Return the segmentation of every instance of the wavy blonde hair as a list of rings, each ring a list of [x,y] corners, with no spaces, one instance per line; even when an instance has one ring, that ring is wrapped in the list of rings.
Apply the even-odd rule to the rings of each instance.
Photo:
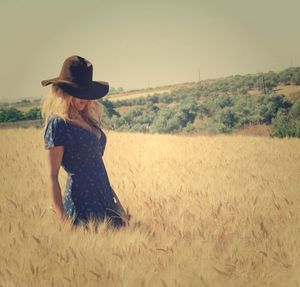
[[[102,127],[104,126],[101,121],[104,111],[103,105],[95,100],[88,101],[88,102],[83,111],[79,111],[71,104],[73,96],[67,93],[58,86],[59,85],[52,84],[51,88],[47,94],[42,98],[41,103],[41,114],[44,121],[44,130],[45,130],[49,118],[53,115],[57,115],[64,119],[65,122],[69,121],[70,122],[78,125],[92,132],[92,126],[95,125],[98,127]]]

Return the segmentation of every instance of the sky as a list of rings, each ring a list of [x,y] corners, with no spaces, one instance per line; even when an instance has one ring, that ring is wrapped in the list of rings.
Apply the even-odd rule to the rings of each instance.
[[[93,80],[106,81],[113,87],[122,87],[126,90],[147,88],[179,83],[197,81],[199,77],[204,80],[232,75],[282,70],[291,66],[300,66],[300,0],[294,0],[167,0],[88,0],[84,1],[70,0],[53,0],[49,1],[39,0],[0,0],[0,30],[1,34],[0,75],[1,85],[0,100],[14,100],[38,98],[44,95],[51,86],[43,87],[40,81],[58,76],[64,60],[69,56],[78,55],[87,59],[93,64]]]

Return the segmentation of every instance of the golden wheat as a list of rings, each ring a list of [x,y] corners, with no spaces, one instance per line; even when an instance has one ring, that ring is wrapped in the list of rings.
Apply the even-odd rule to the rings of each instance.
[[[101,224],[97,233],[90,229],[72,230],[68,223],[59,222],[51,207],[52,203],[47,189],[42,130],[33,128],[23,129],[1,129],[0,174],[1,178],[0,211],[1,238],[0,245],[0,286],[204,286],[300,286],[299,272],[300,260],[300,176],[300,141],[296,139],[277,139],[236,135],[232,136],[204,136],[194,137],[171,135],[156,135],[107,131],[107,143],[104,159],[111,184],[124,206],[129,208],[132,218],[130,226],[126,229],[116,231],[109,229],[105,223]],[[59,180],[63,191],[65,186],[66,173],[61,169]],[[141,225],[133,224],[140,221]]]

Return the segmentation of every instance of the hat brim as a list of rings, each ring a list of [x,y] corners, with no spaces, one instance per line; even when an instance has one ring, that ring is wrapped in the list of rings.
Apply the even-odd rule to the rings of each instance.
[[[92,100],[95,99],[99,99],[103,97],[108,94],[109,90],[109,83],[104,81],[93,81],[87,86],[81,86],[73,82],[65,81],[67,80],[62,80],[58,77],[51,79],[42,81],[42,86],[46,86],[50,84],[56,84],[63,90],[69,94],[77,98],[84,99]]]

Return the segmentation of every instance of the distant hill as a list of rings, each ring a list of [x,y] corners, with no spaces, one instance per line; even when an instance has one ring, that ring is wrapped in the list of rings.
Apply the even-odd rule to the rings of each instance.
[[[156,94],[163,95],[182,88],[186,89],[198,87],[199,85],[210,86],[214,84],[217,85],[221,85],[224,83],[236,82],[236,85],[242,86],[238,81],[246,83],[245,90],[251,94],[260,94],[264,84],[266,89],[269,91],[271,90],[279,92],[287,96],[289,96],[299,92],[300,76],[299,67],[293,67],[277,72],[272,71],[265,73],[261,73],[241,75],[237,75],[212,79],[203,80],[196,82],[188,82],[146,89],[142,89],[109,95],[106,98],[112,101],[119,100],[150,96]],[[264,78],[265,83],[262,82]]]
[[[98,101],[105,106],[105,114],[103,118],[103,123],[108,128],[120,131],[130,131],[150,133],[197,133],[201,132],[218,133],[228,133],[241,131],[245,134],[254,132],[261,135],[290,136],[300,136],[300,67],[292,67],[279,72],[273,72],[231,76],[227,77],[196,82],[191,82],[119,93],[111,93]],[[39,101],[32,102],[24,100],[13,104],[2,104],[0,112],[0,122],[23,120],[32,120],[38,116]]]
[[[264,76],[266,81],[265,83],[268,88],[271,86],[274,91],[284,94],[284,95],[298,98],[298,94],[300,90],[300,67],[293,67],[277,72],[270,71],[266,73],[261,73],[241,75],[237,75],[203,80],[196,82],[195,81],[161,86],[150,88],[132,90],[119,93],[108,94],[105,98],[112,101],[127,99],[131,99],[150,96],[156,94],[163,95],[182,88],[187,89],[196,87],[200,85],[206,85],[204,86],[226,82],[234,81],[238,79],[250,79],[251,82],[260,80],[262,86],[262,79]],[[36,107],[39,105],[41,98],[29,98],[16,101],[7,102],[10,100],[8,99],[4,99],[0,100],[0,107],[17,107],[24,111],[32,107]],[[246,88],[250,94],[259,94],[260,92],[259,87],[255,87],[250,84]],[[295,77],[293,82],[293,76]]]

